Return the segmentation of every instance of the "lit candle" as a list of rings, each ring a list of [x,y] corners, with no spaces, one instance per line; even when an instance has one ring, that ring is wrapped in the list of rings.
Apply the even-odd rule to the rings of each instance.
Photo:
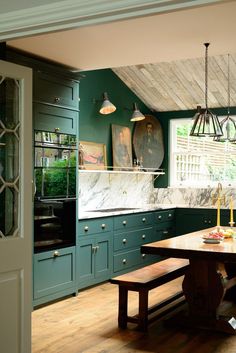
[[[234,221],[233,214],[233,199],[231,195],[230,200],[230,223],[234,224],[233,223]]]
[[[220,197],[218,197],[217,208],[217,227],[220,227]]]

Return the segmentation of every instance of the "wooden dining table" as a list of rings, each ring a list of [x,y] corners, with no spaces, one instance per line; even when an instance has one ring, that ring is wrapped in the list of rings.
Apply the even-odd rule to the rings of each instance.
[[[236,239],[230,238],[226,238],[218,244],[210,244],[204,242],[203,236],[208,235],[214,228],[204,230],[146,244],[141,247],[141,252],[147,254],[154,254],[166,257],[184,258],[189,260],[190,265],[184,277],[182,287],[188,306],[188,314],[179,318],[180,324],[184,324],[221,331],[232,334],[236,334],[236,320],[233,315],[225,316],[219,314],[226,291],[233,288],[236,284]],[[224,266],[229,265],[233,270],[229,276],[225,275]]]

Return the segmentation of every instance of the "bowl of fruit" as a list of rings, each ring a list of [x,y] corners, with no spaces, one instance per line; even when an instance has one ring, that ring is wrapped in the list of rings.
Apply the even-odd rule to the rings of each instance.
[[[219,244],[224,238],[224,234],[223,230],[214,230],[207,234],[202,237],[205,244],[206,243],[215,244]]]

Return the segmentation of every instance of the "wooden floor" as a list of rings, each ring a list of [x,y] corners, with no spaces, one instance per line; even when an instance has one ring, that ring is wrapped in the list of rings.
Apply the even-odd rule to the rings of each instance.
[[[144,333],[138,332],[133,324],[129,324],[129,329],[125,330],[121,330],[117,328],[117,304],[118,298],[117,294],[118,290],[117,286],[109,283],[106,283],[81,292],[77,297],[71,297],[53,304],[43,307],[34,311],[32,316],[32,353],[114,353],[118,352],[123,353],[149,353],[153,352],[162,353],[236,353],[236,336],[231,336],[225,334],[187,328],[175,327],[166,326],[164,320],[156,322],[150,325],[148,333]],[[150,303],[152,304],[162,300],[164,296],[169,295],[181,287],[179,279],[169,284],[163,286],[150,292]],[[130,314],[135,314],[137,305],[137,293],[133,292],[129,295],[130,302]],[[225,308],[231,306],[231,304],[226,303]],[[233,311],[236,317],[236,306]]]

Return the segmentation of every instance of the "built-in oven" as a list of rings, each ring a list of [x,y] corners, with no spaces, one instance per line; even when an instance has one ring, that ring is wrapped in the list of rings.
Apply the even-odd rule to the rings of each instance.
[[[35,194],[34,209],[34,246],[35,252],[39,252],[74,245],[76,236],[76,157],[77,149],[75,136],[66,134],[53,133],[45,131],[35,131],[34,154],[35,161],[34,168]]]

